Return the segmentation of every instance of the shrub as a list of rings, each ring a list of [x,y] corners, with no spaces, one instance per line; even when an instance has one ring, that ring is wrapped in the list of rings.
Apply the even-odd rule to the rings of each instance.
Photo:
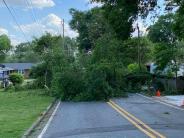
[[[49,86],[50,88],[51,84],[52,77],[52,73],[51,69],[48,68],[46,63],[40,63],[42,64],[38,64],[38,65],[33,67],[31,70],[31,77],[37,80],[34,82],[35,84],[36,85],[40,88],[44,88],[45,83],[45,79],[46,81],[47,86]]]
[[[18,84],[22,84],[24,79],[22,75],[17,73],[13,73],[9,75],[9,79],[13,84],[14,86]]]
[[[36,89],[41,88],[41,87],[38,82],[37,80],[31,80],[33,81],[26,82],[24,86],[25,89]]]
[[[128,66],[128,70],[130,73],[141,72],[146,72],[147,69],[145,69],[147,68],[143,65],[142,64],[140,68],[139,65],[136,63],[132,64],[129,64]],[[140,69],[141,67],[141,71]]]
[[[88,100],[106,100],[112,97],[120,96],[124,96],[125,95],[124,88],[124,84],[123,77],[120,70],[122,70],[116,66],[111,64],[107,64],[106,62],[102,62],[102,63],[96,65],[96,64],[94,65],[89,69],[86,81],[87,85],[88,94],[90,95],[90,99]]]
[[[67,101],[72,100],[78,95],[84,91],[85,91],[84,76],[82,69],[81,69],[77,67],[73,66],[69,68],[68,68],[60,73],[55,73],[54,78],[52,82],[52,92],[55,96],[59,97],[63,100]]]

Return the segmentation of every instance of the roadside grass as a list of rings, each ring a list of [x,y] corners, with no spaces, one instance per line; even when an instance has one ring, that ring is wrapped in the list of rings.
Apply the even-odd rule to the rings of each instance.
[[[0,91],[0,138],[20,138],[22,135],[32,124],[41,114],[51,102],[54,98],[47,96],[44,94],[44,90],[26,90],[28,91],[12,92],[6,92]]]

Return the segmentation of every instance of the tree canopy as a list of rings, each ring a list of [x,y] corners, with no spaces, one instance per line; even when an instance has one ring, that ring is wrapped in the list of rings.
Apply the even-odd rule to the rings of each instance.
[[[1,35],[0,38],[0,60],[3,61],[4,60],[7,53],[11,48],[12,46],[11,47],[11,42],[9,38],[7,38],[9,37],[5,35]]]

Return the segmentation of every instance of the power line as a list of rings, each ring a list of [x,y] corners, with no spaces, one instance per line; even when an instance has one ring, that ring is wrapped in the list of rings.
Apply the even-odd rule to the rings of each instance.
[[[34,12],[32,0],[25,0],[25,2],[29,9],[30,6],[31,11],[31,15],[30,13],[32,20],[33,18],[33,22],[37,23],[39,26],[40,23],[37,18],[36,15],[35,10]],[[38,30],[40,31],[37,32],[36,32],[39,37],[39,34],[40,33],[38,32],[42,33],[42,31],[39,27]]]
[[[30,4],[30,8],[31,8],[34,19],[35,19],[37,24],[41,24],[40,21],[38,18],[37,14],[36,13],[35,9],[33,8],[33,3],[32,0],[28,0]],[[42,33],[42,30],[39,28],[40,29],[40,33]],[[27,1],[27,0],[26,0]]]
[[[4,5],[5,5],[12,17],[18,27],[22,33],[26,41],[28,41],[24,32],[18,22],[16,18],[7,4],[5,0],[3,0]]]
[[[37,22],[32,10],[31,11],[31,16],[34,22]],[[29,2],[27,1],[29,0],[25,0],[26,5],[29,7],[30,6],[31,10],[32,8]]]

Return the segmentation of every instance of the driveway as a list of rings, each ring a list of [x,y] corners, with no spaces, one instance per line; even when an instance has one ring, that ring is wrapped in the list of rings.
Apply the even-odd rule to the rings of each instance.
[[[130,94],[128,98],[113,99],[109,102],[82,102],[78,103],[70,102],[61,102],[57,107],[55,111],[40,135],[39,134],[39,138],[149,138],[147,137],[156,138],[166,138],[164,137],[173,138],[183,138],[184,134],[184,111],[174,108],[146,98],[136,94]]]

